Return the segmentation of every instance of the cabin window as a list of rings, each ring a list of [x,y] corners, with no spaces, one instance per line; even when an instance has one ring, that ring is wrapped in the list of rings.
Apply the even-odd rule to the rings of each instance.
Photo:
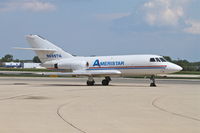
[[[89,67],[89,62],[87,62],[86,65],[86,67]]]
[[[158,62],[161,62],[159,58],[156,58],[157,63]]]
[[[163,62],[165,62],[167,61],[163,58],[161,58],[159,59]]]
[[[150,62],[155,62],[155,59],[154,58],[150,58]]]
[[[58,69],[58,64],[54,64],[54,68],[57,69]]]

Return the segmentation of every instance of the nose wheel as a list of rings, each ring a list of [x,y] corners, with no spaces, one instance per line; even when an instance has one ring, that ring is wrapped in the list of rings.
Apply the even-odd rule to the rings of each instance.
[[[108,86],[110,81],[111,81],[111,78],[109,77],[105,77],[104,81],[103,79],[102,82],[103,87],[104,86]]]
[[[155,76],[153,74],[150,78],[150,87],[156,87],[155,78]]]

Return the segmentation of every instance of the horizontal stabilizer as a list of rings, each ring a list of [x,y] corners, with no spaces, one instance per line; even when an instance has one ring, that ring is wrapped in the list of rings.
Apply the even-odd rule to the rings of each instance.
[[[14,49],[24,50],[28,50],[39,51],[43,51],[56,52],[58,50],[54,49],[49,49],[35,48],[26,48],[14,47]]]

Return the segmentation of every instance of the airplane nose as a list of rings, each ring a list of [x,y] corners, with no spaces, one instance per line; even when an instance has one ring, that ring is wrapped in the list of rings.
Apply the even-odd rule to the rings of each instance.
[[[183,70],[183,68],[175,64],[171,63],[167,66],[167,68],[166,69],[168,73],[173,73],[178,72],[182,70]]]
[[[182,71],[184,69],[182,67],[177,65],[176,67],[177,71]]]

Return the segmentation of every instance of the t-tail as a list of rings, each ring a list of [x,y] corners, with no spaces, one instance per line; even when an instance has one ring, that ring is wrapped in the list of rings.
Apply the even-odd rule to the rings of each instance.
[[[36,35],[27,35],[26,38],[28,42],[32,48],[26,48],[34,51],[35,51],[35,52],[41,61],[43,63],[49,61],[57,60],[65,58],[70,58],[74,57],[70,54],[66,52],[60,48],[56,46],[47,40],[40,36]]]

